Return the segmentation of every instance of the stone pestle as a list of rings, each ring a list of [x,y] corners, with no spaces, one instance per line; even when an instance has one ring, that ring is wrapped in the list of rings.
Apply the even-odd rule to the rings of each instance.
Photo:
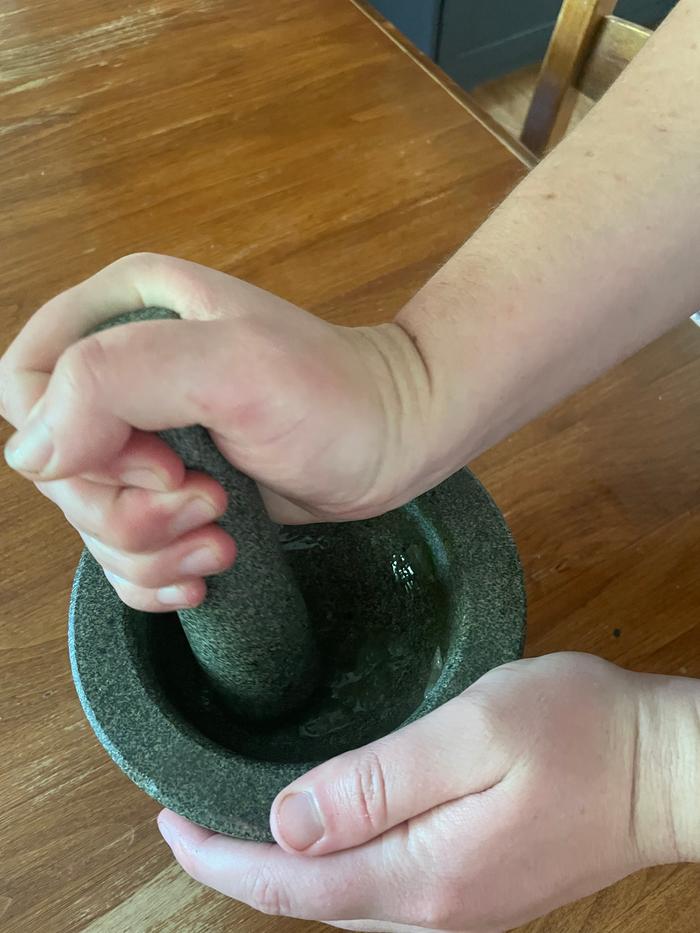
[[[201,425],[162,431],[161,435],[189,468],[207,473],[222,485],[228,494],[228,509],[218,524],[237,541],[238,555],[232,569],[207,578],[207,597],[199,607],[178,611],[178,617],[193,653],[219,697],[237,718],[263,723],[282,719],[296,712],[310,697],[318,680],[319,662],[317,647],[303,599],[281,547],[277,526],[269,519],[255,482],[228,463]],[[145,308],[115,317],[96,328],[93,332],[121,325],[158,320],[179,320],[179,316],[166,308]]]

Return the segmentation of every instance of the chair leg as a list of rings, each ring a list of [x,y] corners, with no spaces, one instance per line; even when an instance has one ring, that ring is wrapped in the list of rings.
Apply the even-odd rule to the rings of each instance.
[[[549,144],[558,142],[565,132],[575,101],[573,85],[587,54],[596,29],[603,17],[611,14],[618,0],[564,0],[548,47],[522,133],[521,140],[536,156],[541,157]]]

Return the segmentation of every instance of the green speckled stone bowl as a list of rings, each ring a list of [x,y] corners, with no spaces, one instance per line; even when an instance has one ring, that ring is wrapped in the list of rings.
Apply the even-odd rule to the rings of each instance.
[[[270,841],[269,812],[274,796],[290,782],[325,759],[371,741],[427,713],[465,689],[489,669],[521,656],[525,632],[525,593],[516,548],[499,510],[474,476],[464,469],[407,505],[380,517],[358,522],[279,528],[262,515],[256,486],[226,463],[201,427],[164,434],[189,467],[207,470],[226,486],[230,496],[229,512],[220,523],[238,539],[239,557],[231,571],[208,580],[209,594],[201,608],[188,614],[145,614],[124,606],[89,553],[85,551],[75,577],[70,607],[69,645],[74,681],[85,712],[104,749],[134,782],[162,804],[208,828],[245,839]],[[170,313],[147,309],[137,320],[166,317],[163,326],[172,326]]]

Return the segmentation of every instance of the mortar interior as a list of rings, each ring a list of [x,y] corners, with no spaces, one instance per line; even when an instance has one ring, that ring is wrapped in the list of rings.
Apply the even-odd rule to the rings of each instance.
[[[151,617],[135,630],[137,651],[177,713],[214,742],[237,753],[262,760],[284,762],[325,758],[379,737],[396,728],[415,711],[438,680],[450,647],[450,603],[444,555],[433,551],[419,516],[406,509],[396,512],[390,520],[373,522],[373,534],[368,537],[362,523],[281,528],[280,533],[285,551],[313,621],[320,654],[320,681],[308,704],[290,720],[267,725],[236,720],[217,697],[195,659],[175,616]]]
[[[290,781],[332,755],[365,744],[425,714],[461,692],[489,669],[521,656],[525,631],[525,594],[516,548],[500,512],[476,478],[464,469],[402,508],[367,521],[279,529],[288,559],[305,598],[321,654],[321,680],[307,705],[289,720],[264,726],[236,720],[210,688],[188,645],[176,616],[139,613],[123,605],[89,553],[84,554],[76,576],[70,610],[69,641],[74,679],[85,712],[103,746],[127,775],[155,799],[204,826],[244,838],[269,841],[268,813],[273,799]]]

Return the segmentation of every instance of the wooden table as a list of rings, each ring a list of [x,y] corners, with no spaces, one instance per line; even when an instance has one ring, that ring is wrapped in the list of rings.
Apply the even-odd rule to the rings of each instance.
[[[3,345],[43,300],[124,253],[149,249],[191,258],[254,281],[333,320],[350,324],[386,320],[485,217],[525,171],[518,158],[490,133],[467,99],[349,0],[0,0],[0,308]],[[700,676],[700,507],[700,332],[689,323],[480,459],[477,469],[505,511],[520,544],[531,598],[529,655],[563,649],[591,650],[632,668]],[[175,866],[153,823],[158,806],[135,788],[109,760],[87,726],[72,687],[66,651],[66,607],[79,542],[52,506],[8,470],[1,470],[0,680],[0,859],[0,927],[6,931],[119,933],[144,931],[282,933],[321,931],[320,924],[264,917],[195,884]],[[698,933],[698,869],[671,867],[645,872],[527,928],[530,933],[657,933]]]

